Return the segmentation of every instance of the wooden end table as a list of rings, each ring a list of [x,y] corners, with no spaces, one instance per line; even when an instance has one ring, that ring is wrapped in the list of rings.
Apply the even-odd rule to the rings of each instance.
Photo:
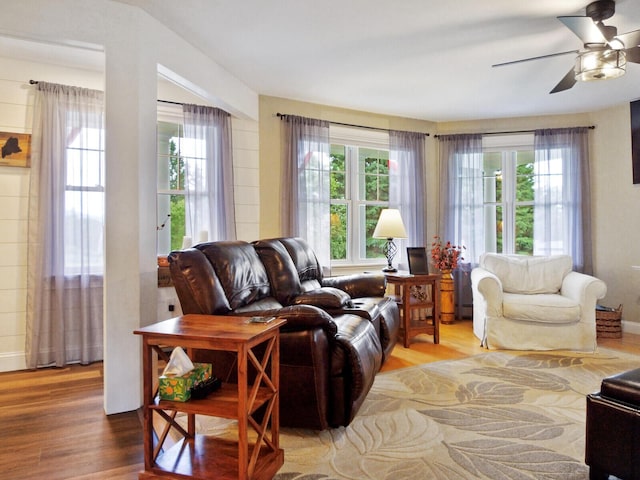
[[[279,446],[279,329],[287,320],[277,318],[269,323],[250,323],[248,317],[193,315],[184,315],[135,330],[134,333],[142,336],[143,345],[144,447],[145,470],[139,474],[139,479],[182,478],[209,479],[272,479],[284,462],[284,452]],[[159,372],[153,370],[155,355],[166,360],[168,356],[163,349],[168,346],[182,346],[190,356],[194,349],[236,351],[238,384],[223,383],[221,388],[203,399],[191,399],[186,402],[160,400],[154,385]],[[195,433],[195,414],[238,420],[238,442]],[[184,437],[172,447],[163,451],[162,447],[171,427],[175,429]],[[166,428],[156,438],[153,427],[153,414],[159,414],[166,422]],[[187,429],[182,428],[175,419],[177,412],[187,412]],[[258,373],[252,385],[248,380],[248,369],[253,369]],[[253,348],[264,344],[264,353],[261,357]],[[249,425],[255,431],[254,440],[249,440]],[[256,419],[252,416],[259,409],[264,415]]]
[[[401,328],[403,335],[403,343],[405,348],[409,348],[411,338],[421,333],[432,335],[434,344],[439,344],[440,302],[440,282],[441,276],[437,274],[411,274],[407,272],[395,272],[393,273],[385,273],[387,283],[394,286],[394,298],[400,308],[401,320]],[[412,312],[418,312],[422,310],[431,309],[431,314],[421,318],[412,319]],[[427,295],[426,287],[430,289],[430,295]]]

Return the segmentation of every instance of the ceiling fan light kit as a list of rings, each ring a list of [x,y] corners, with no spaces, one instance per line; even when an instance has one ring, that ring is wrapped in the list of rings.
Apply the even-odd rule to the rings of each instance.
[[[567,51],[492,65],[496,67],[568,54],[577,54],[574,66],[551,91],[552,94],[570,89],[579,81],[607,80],[619,77],[625,74],[627,63],[640,63],[640,29],[619,35],[615,26],[604,25],[602,22],[615,14],[615,0],[597,0],[586,6],[586,16],[562,16],[556,17],[582,41],[583,49],[578,51]]]
[[[575,79],[578,81],[590,81],[616,78],[625,74],[626,68],[626,53],[622,50],[604,49],[602,50],[593,50],[580,53],[576,59],[575,70]]]

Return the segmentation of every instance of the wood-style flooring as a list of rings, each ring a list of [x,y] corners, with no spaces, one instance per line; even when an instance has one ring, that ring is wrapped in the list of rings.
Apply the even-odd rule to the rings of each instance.
[[[101,362],[87,366],[73,366],[66,368],[0,373],[0,423],[4,429],[0,442],[0,478],[7,480],[48,479],[102,480],[137,479],[137,473],[143,469],[142,432],[139,411],[106,416],[103,409],[103,370]],[[410,350],[398,344],[383,368],[384,371],[435,361],[457,359],[486,352],[473,335],[470,321],[463,320],[441,327],[440,345],[433,345],[431,336],[421,335],[413,339]],[[640,354],[640,335],[625,334],[622,339],[598,339],[601,346]]]

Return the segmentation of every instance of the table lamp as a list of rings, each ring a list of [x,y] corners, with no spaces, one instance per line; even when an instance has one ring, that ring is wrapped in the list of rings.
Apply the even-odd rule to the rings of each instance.
[[[385,272],[395,272],[398,270],[392,266],[392,260],[397,251],[397,247],[393,241],[394,238],[407,238],[407,234],[399,210],[397,209],[383,209],[380,214],[376,227],[373,234],[373,238],[386,238],[387,241],[384,247],[384,252],[387,259],[387,266],[382,270]]]

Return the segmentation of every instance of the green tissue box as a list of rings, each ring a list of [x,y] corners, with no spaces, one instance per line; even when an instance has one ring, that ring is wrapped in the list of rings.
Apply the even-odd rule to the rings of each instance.
[[[185,402],[189,400],[191,396],[190,390],[192,386],[211,377],[212,365],[207,363],[194,363],[194,369],[182,376],[168,376],[162,375],[159,379],[159,393],[160,399],[165,400]]]

